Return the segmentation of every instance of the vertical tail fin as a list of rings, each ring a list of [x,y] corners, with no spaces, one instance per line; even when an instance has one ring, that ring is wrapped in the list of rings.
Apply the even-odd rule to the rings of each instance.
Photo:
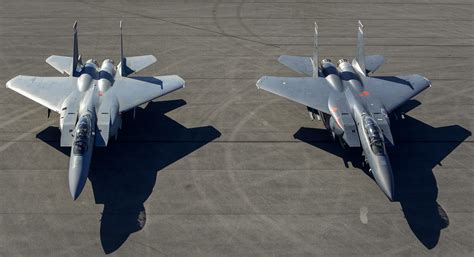
[[[122,21],[120,21],[120,49],[121,59],[120,72],[121,76],[126,76],[126,60],[124,56],[123,47],[123,43],[122,26]]]
[[[127,77],[129,75],[139,71],[156,62],[156,58],[152,55],[137,56],[127,57],[124,56],[123,44],[122,25],[122,21],[120,21],[120,51],[121,57],[120,62],[117,66],[118,72],[119,70],[118,74],[123,77]]]
[[[77,26],[77,22],[76,20],[73,26],[73,47],[72,66],[72,70],[70,74],[75,77],[79,76],[78,75],[78,73],[77,68],[80,63],[78,45]]]
[[[318,26],[315,20],[314,26],[315,24],[314,33],[315,31],[314,38],[314,50],[312,59],[313,71],[313,77],[316,78],[319,76],[319,67],[318,69],[319,63],[319,51],[318,32]]]
[[[361,74],[366,75],[365,59],[364,40],[363,30],[364,26],[360,20],[358,22],[358,30],[357,43],[356,56],[356,60],[358,67],[359,71]]]

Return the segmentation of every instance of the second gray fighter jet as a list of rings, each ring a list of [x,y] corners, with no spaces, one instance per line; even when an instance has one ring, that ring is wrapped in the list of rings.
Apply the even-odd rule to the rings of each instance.
[[[345,59],[340,59],[335,66],[329,59],[323,59],[319,65],[318,38],[317,26],[315,23],[315,50],[312,57],[289,56],[280,56],[279,62],[291,69],[310,77],[278,77],[264,76],[258,80],[257,87],[289,99],[307,106],[311,116],[320,119],[336,140],[337,137],[343,146],[354,147],[362,147],[366,162],[370,167],[370,171],[378,185],[390,200],[394,200],[394,181],[386,146],[394,146],[388,114],[431,85],[429,80],[419,75],[411,75],[380,77],[372,77],[368,74],[378,69],[384,63],[384,57],[380,55],[365,56],[363,40],[363,25],[359,20],[356,56],[351,62]]]
[[[122,34],[121,35],[121,61],[116,67],[111,59],[104,60],[100,67],[96,61],[92,59],[83,64],[78,50],[77,29],[77,23],[74,23],[74,48],[72,57],[54,55],[47,58],[46,62],[62,73],[70,74],[70,77],[52,77],[18,76],[7,82],[7,87],[31,99],[48,108],[48,117],[50,110],[60,113],[61,147],[71,147],[71,151],[69,167],[69,187],[71,195],[74,200],[79,196],[87,180],[90,165],[94,146],[105,147],[110,137],[116,137],[122,122],[121,113],[133,109],[158,97],[184,87],[185,81],[177,75],[146,77],[127,77],[133,73],[139,71],[154,63],[157,59],[152,55],[125,57],[123,53]],[[120,29],[122,32],[122,26],[120,22]]]

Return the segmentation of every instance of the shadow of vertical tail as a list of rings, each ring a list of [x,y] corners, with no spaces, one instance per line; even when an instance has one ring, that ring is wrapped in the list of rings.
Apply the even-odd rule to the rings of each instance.
[[[153,191],[159,171],[219,137],[221,133],[211,126],[187,128],[166,116],[165,113],[186,104],[183,100],[150,102],[145,109],[138,108],[136,112],[136,119],[132,120],[132,113],[125,113],[123,127],[119,134],[118,141],[111,140],[107,148],[95,148],[89,176],[92,186],[96,203],[104,205],[100,227],[100,239],[104,252],[108,254],[117,250],[127,239],[131,233],[138,231],[146,225],[146,211],[143,205]],[[59,135],[57,128],[48,128],[37,136],[60,150],[58,141]],[[52,141],[54,135],[58,136]]]
[[[426,248],[431,249],[437,245],[441,231],[449,225],[449,219],[447,213],[437,201],[438,193],[437,182],[432,169],[438,165],[454,150],[471,135],[471,132],[457,125],[436,128],[406,115],[404,120],[392,121],[392,131],[395,141],[395,147],[390,150],[390,158],[395,179],[396,200],[399,201],[408,224],[414,234]],[[337,143],[331,142],[329,133],[322,129],[300,128],[294,137],[342,158],[346,162],[351,162],[355,168],[361,168],[362,159],[359,151],[344,151]],[[415,99],[405,104],[405,113],[420,104]],[[366,169],[362,170],[367,173]]]

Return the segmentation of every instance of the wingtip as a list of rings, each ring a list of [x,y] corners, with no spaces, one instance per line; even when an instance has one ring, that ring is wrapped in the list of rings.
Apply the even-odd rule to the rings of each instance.
[[[54,55],[52,55],[47,58],[45,60],[46,63],[50,64],[52,59],[56,56]]]
[[[280,62],[289,55],[280,55],[277,60]]]
[[[186,84],[185,80],[181,77],[177,75],[173,75],[177,77],[176,78],[182,86],[181,87],[181,88],[185,88]]]
[[[261,84],[265,78],[265,77],[266,76],[262,77],[256,82],[256,85],[258,89],[261,89]]]
[[[71,197],[73,201],[76,201],[78,198],[80,194],[81,193],[77,191],[77,189],[75,190],[70,190]]]
[[[18,78],[20,76],[22,75],[20,75],[18,76],[17,76],[13,78],[8,81],[7,80],[6,87],[6,88],[11,89],[12,89],[12,82]]]

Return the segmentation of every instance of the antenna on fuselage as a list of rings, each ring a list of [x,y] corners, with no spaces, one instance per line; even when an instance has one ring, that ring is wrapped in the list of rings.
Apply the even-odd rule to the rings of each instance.
[[[358,67],[355,68],[358,68],[360,73],[365,76],[367,74],[366,70],[365,61],[364,39],[364,34],[363,30],[364,26],[360,20],[358,22],[358,30],[357,41],[356,56],[356,60]]]
[[[78,45],[77,26],[77,20],[76,20],[73,26],[73,49],[72,64],[72,68],[71,66],[72,71],[71,73],[73,77],[75,77],[79,76],[78,65],[82,64],[81,63],[80,57],[79,54]]]
[[[315,20],[314,25],[315,25],[314,30],[314,45],[312,61],[313,69],[313,78],[315,78],[319,77],[319,51],[318,32],[318,26]]]

